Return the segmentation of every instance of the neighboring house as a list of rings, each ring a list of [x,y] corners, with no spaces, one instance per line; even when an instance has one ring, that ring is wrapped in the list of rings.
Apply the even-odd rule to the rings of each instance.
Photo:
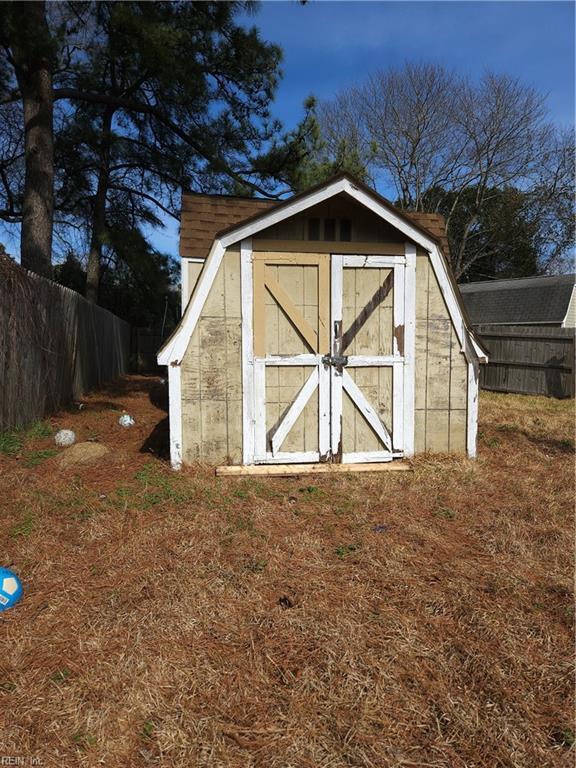
[[[575,345],[576,305],[575,274],[490,281],[464,284],[460,288],[467,311],[476,331],[489,351],[490,363],[482,369],[481,388],[497,391],[573,398],[575,389],[574,350]]]
[[[470,320],[473,325],[487,324],[496,325],[521,325],[571,327],[576,327],[576,303],[575,274],[486,281],[459,285]]]
[[[459,291],[448,265],[444,221],[436,214],[404,214],[375,192],[347,175],[342,175],[282,202],[195,194],[183,196],[180,249],[182,261],[183,318],[158,355],[159,364],[168,366],[170,405],[171,457],[173,466],[200,461],[215,464],[244,464],[323,462],[346,463],[383,462],[425,451],[476,453],[479,363],[486,360],[485,351],[469,329]]]

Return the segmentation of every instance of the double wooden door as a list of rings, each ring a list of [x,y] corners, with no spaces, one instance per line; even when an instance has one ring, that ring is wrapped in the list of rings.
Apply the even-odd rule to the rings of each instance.
[[[284,253],[260,253],[253,254],[253,324],[254,462],[259,463],[388,461],[403,453],[404,363],[403,337],[405,257]]]

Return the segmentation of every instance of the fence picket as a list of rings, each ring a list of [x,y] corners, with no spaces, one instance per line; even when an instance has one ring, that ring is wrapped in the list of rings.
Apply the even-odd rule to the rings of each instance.
[[[87,392],[127,372],[129,363],[130,328],[128,324],[103,308],[92,305],[76,292],[25,270],[6,257],[0,257],[0,430],[25,426],[70,402],[79,399]]]
[[[556,327],[516,326],[489,325],[485,324],[474,327],[489,352],[489,364],[481,366],[480,387],[487,390],[531,394],[542,394],[561,398],[574,397],[575,387],[575,329]]]

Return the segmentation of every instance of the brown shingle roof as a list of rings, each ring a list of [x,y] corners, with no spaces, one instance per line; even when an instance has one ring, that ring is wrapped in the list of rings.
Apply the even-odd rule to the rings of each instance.
[[[446,223],[444,218],[441,214],[437,213],[403,212],[407,217],[413,221],[416,225],[430,233],[434,239],[438,241],[445,255],[449,257],[450,252],[448,239],[446,231]]]
[[[278,203],[278,201],[255,198],[248,198],[190,193],[183,195],[182,200],[180,239],[179,251],[181,257],[193,258],[206,258],[216,234],[219,230],[235,225],[256,214],[261,213]]]
[[[182,199],[180,242],[179,251],[182,258],[206,258],[217,233],[231,228],[247,219],[251,219],[277,205],[281,205],[284,201],[193,193],[184,193]],[[449,254],[448,240],[446,234],[445,221],[440,213],[416,213],[397,210],[403,215],[439,242],[445,255]]]

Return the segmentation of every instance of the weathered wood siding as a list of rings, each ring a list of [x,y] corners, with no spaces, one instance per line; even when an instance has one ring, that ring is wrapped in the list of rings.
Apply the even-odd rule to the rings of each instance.
[[[426,253],[418,248],[416,272],[416,340],[415,385],[415,452],[466,452],[467,405],[467,364],[462,352],[430,261]]]
[[[477,325],[476,330],[489,352],[489,364],[481,367],[480,384],[481,388],[495,391],[525,394],[538,394],[561,398],[575,397],[575,328],[489,325]]]
[[[318,265],[265,264],[265,273],[278,282],[315,332],[319,331],[318,281]],[[269,367],[266,371],[266,427],[268,432],[281,420],[311,373],[311,368],[303,366]],[[266,290],[264,298],[265,355],[293,355],[310,353],[310,349],[273,297]],[[282,451],[318,451],[318,390],[310,399],[287,436],[282,447]],[[272,450],[269,442],[266,450]],[[260,296],[255,296],[255,300],[260,300]]]
[[[182,398],[183,458],[185,462],[242,463],[242,445],[240,261],[238,249],[229,249],[226,253],[182,362]],[[415,452],[465,452],[467,420],[467,366],[427,254],[418,248],[416,279]],[[272,426],[294,398],[309,372],[303,368],[267,372],[268,428]],[[301,339],[271,298],[267,296],[265,312],[267,354],[307,351]],[[298,307],[311,323],[317,324],[318,311],[315,279],[307,280],[305,270],[314,268],[300,267],[265,267],[283,273],[282,281]],[[390,369],[367,369],[350,373],[378,407],[385,424],[390,424],[392,413],[392,385]],[[345,452],[380,448],[379,441],[345,395],[343,416]],[[366,253],[404,253],[404,240],[387,242],[340,243],[313,241],[298,241],[297,252],[322,253],[344,250]],[[286,440],[285,450],[314,450],[317,446],[317,393],[311,400]],[[372,321],[378,325],[379,348],[371,354],[387,354],[391,345],[391,294]],[[376,272],[367,269],[347,290],[351,314],[357,307],[350,302],[362,301],[363,291],[368,295],[373,288]],[[254,251],[288,251],[287,241],[268,240],[269,231],[265,240],[254,240]],[[361,333],[356,340],[356,353],[370,353],[369,344],[363,346]],[[354,270],[345,270],[351,282]],[[368,324],[362,334],[371,332]]]
[[[344,344],[343,355],[391,355],[393,351],[393,313],[394,291],[393,286],[384,299],[370,316],[348,345]],[[346,267],[343,271],[343,328],[344,336],[365,307],[369,304],[378,286],[383,286],[392,273],[390,269],[367,269]],[[393,433],[392,408],[392,367],[363,367],[347,369],[349,374],[359,387],[389,431]],[[384,446],[346,392],[344,392],[342,415],[342,452],[349,453],[385,450]]]
[[[227,249],[182,362],[182,422],[183,460],[188,463],[200,461],[210,463],[241,463],[242,455],[241,331],[240,278],[240,264],[239,249]]]
[[[0,257],[0,430],[23,427],[82,397],[85,393],[128,372],[130,341],[130,326],[110,312],[90,303],[74,291],[23,269],[6,257]]]
[[[186,275],[182,274],[181,287],[182,285],[182,291],[187,293],[183,298],[182,304],[183,312],[192,294],[197,283],[205,262],[191,261],[187,259],[183,259],[181,263],[182,272],[186,271]]]

